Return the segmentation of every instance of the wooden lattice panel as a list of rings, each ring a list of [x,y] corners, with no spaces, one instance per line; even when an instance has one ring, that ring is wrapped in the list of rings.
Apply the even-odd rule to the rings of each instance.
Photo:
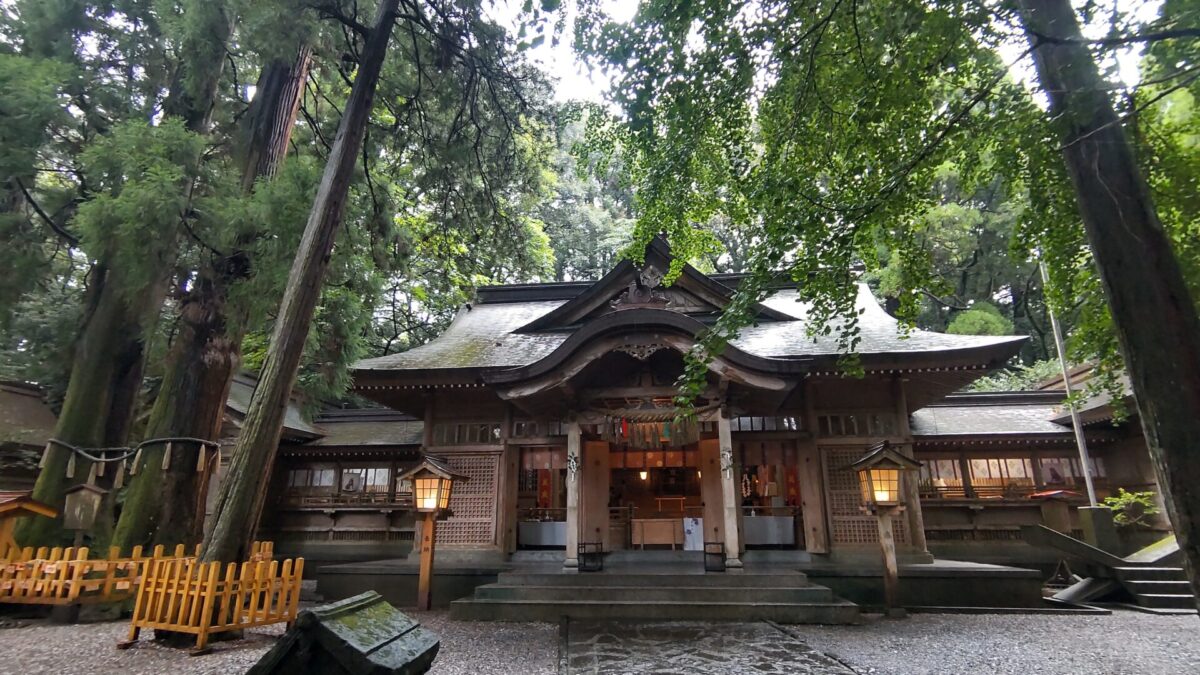
[[[454,483],[449,507],[453,515],[437,525],[437,544],[474,546],[494,544],[498,500],[497,483],[499,456],[494,454],[479,454],[445,455],[452,470],[468,477],[468,480]]]
[[[828,495],[833,544],[854,545],[873,544],[878,542],[878,531],[875,517],[862,511],[861,494],[857,476],[847,467],[864,454],[866,447],[821,447]],[[893,530],[897,544],[907,544],[907,519],[902,516],[893,519]]]

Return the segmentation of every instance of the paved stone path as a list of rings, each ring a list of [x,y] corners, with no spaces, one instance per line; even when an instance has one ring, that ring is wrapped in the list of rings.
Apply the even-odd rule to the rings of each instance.
[[[854,671],[835,660],[812,649],[792,636],[767,623],[730,623],[672,622],[650,623],[572,622],[567,625],[564,670],[569,675],[651,674],[658,675],[765,675],[776,674],[807,675],[853,675]]]

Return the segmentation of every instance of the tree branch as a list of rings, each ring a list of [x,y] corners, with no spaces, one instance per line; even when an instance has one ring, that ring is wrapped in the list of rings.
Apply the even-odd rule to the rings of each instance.
[[[1184,38],[1193,39],[1200,38],[1200,28],[1178,28],[1123,36],[1097,39],[1078,39],[1058,37],[1046,35],[1033,31],[1028,31],[1042,42],[1053,44],[1080,44],[1109,47],[1138,43],[1142,43]]]
[[[60,237],[66,241],[72,247],[78,247],[79,243],[79,239],[74,235],[59,224],[45,212],[31,194],[19,177],[13,177],[13,180],[21,191],[24,197],[43,221]]]

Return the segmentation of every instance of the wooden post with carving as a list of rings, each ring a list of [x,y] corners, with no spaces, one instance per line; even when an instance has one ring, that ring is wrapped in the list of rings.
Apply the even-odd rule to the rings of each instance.
[[[418,610],[429,610],[432,606],[432,593],[431,589],[435,539],[436,535],[436,512],[426,512],[421,532],[419,574],[417,605]]]
[[[579,473],[582,467],[580,454],[581,450],[581,430],[578,421],[572,419],[567,426],[567,457],[566,506],[566,547],[564,559],[564,567],[574,569],[578,567],[578,552],[580,521],[579,513],[580,491],[580,480]]]

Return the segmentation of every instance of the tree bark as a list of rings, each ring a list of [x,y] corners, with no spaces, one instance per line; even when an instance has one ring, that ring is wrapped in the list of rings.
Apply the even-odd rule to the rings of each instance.
[[[282,424],[328,264],[362,143],[397,10],[398,0],[381,0],[373,28],[363,49],[358,71],[290,274],[274,327],[268,351],[237,442],[226,478],[221,485],[211,531],[206,538],[202,559],[228,562],[243,559],[256,530],[266,492],[265,477],[270,475],[282,429]]]
[[[229,389],[240,362],[246,316],[230,321],[227,297],[232,286],[252,273],[247,254],[237,251],[201,270],[196,283],[181,303],[178,332],[168,356],[163,382],[148,421],[146,438],[190,437],[215,441],[219,434]],[[220,458],[213,448],[204,452],[205,466],[200,466],[201,446],[197,443],[172,443],[172,459],[167,470],[161,469],[165,443],[145,447],[144,462],[132,479],[112,542],[124,550],[137,545],[197,544],[201,538],[208,479]],[[242,148],[243,189],[251,192],[258,178],[273,176],[285,157],[311,59],[311,48],[302,45],[295,59],[268,62],[259,78],[255,97],[243,118]]]
[[[132,298],[123,292],[123,271],[106,262],[112,257],[102,253],[94,271],[91,297],[75,348],[65,400],[54,431],[54,437],[77,447],[92,448],[125,445],[140,388],[145,356],[145,338],[164,299],[169,278],[165,272],[173,268],[175,248],[171,247],[167,259],[148,262],[163,270],[163,275],[148,289]],[[206,133],[225,59],[225,49],[233,28],[231,15],[226,13],[223,2],[193,4],[195,30],[182,46],[181,57],[164,105],[164,115],[180,117],[191,132]],[[87,478],[92,463],[77,456],[73,479],[65,475],[71,452],[55,444],[46,449],[44,461],[33,490],[34,498],[62,509],[65,490]],[[17,525],[16,537],[24,546],[69,544],[69,536],[62,528],[61,516],[55,519],[27,518]],[[93,529],[92,546],[107,546],[113,525],[113,496],[111,492],[104,502]]]
[[[1200,318],[1167,235],[1159,219],[1146,182],[1134,160],[1131,145],[1109,99],[1092,55],[1087,50],[1069,0],[1021,0],[1022,20],[1029,35],[1041,85],[1047,93],[1087,235],[1110,308],[1137,403],[1137,408],[1155,469],[1196,596],[1200,598],[1200,426],[1195,422],[1200,409]]]

